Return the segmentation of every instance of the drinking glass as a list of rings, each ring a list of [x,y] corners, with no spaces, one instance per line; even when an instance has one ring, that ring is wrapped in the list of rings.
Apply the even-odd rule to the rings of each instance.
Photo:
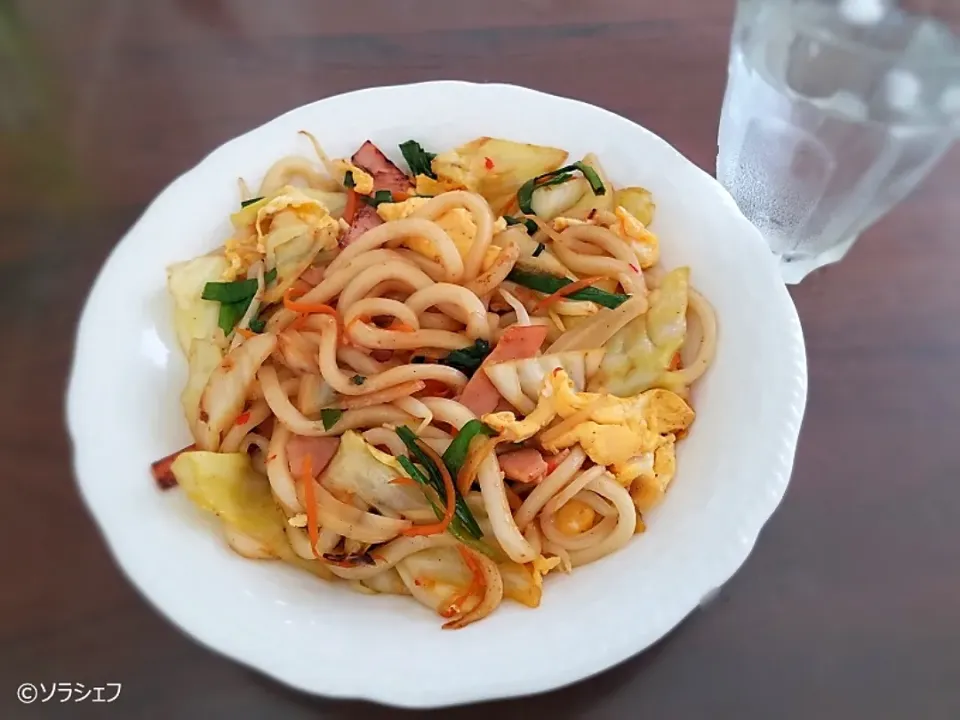
[[[960,42],[950,28],[949,13],[960,19],[960,0],[929,1],[909,10],[889,0],[739,0],[732,37],[728,80],[719,129],[717,175],[747,217],[760,229],[774,253],[780,257],[785,280],[796,282],[813,268],[841,258],[859,235],[911,192],[946,152],[960,130]]]

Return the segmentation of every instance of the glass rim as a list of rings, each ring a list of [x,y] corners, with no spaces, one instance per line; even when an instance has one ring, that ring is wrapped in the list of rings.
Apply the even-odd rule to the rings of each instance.
[[[902,52],[888,51],[858,40],[837,35],[822,25],[802,17],[791,20],[795,27],[804,34],[826,45],[852,51],[875,59],[894,60],[903,56]],[[939,54],[934,59],[918,58],[912,60],[908,67],[912,69],[933,71],[954,68],[960,73],[960,37],[955,33],[942,21],[933,16],[927,16],[895,7],[891,9],[904,19],[917,21],[928,18],[935,22],[947,32],[953,40],[954,47],[952,52],[947,51]],[[796,0],[737,0],[738,10],[738,17],[735,22],[740,23],[744,18],[739,17],[739,11],[745,8],[761,7],[777,4],[783,5],[794,4]]]

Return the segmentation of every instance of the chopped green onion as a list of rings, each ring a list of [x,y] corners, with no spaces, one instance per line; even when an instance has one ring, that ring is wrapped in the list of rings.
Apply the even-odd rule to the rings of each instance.
[[[258,316],[251,319],[248,325],[250,330],[256,333],[261,333],[265,331],[266,321]]]
[[[589,183],[591,189],[595,196],[600,196],[605,195],[606,189],[599,175],[594,168],[580,161],[578,161],[572,165],[580,170]]]
[[[491,351],[490,343],[482,339],[477,339],[472,345],[462,349],[453,351],[444,358],[440,359],[439,363],[459,370],[469,377],[474,374]]]
[[[543,243],[539,243],[533,252],[531,257],[538,257],[545,250],[545,246]]]
[[[437,175],[433,172],[431,162],[437,155],[427,152],[420,144],[413,140],[409,140],[400,144],[399,147],[413,175],[425,175],[430,178],[437,179]]]
[[[259,197],[255,197],[247,200],[241,201],[241,207],[244,208],[248,206],[258,202],[265,198],[261,196]]]
[[[356,385],[361,385],[365,382],[366,378],[358,374],[351,377],[351,382]]]
[[[513,268],[506,278],[522,286],[548,295],[556,292],[574,281],[569,279],[552,275],[546,273],[534,272]],[[616,308],[628,299],[630,295],[612,293],[593,287],[587,287],[567,295],[568,299],[590,301],[611,309]]]
[[[218,318],[218,325],[223,331],[225,335],[229,335],[244,315],[252,299],[252,296],[241,301],[232,303],[221,303]]]
[[[466,545],[490,557],[496,561],[499,560],[495,551],[479,538],[475,538],[469,533],[461,520],[455,516],[448,527],[449,533]],[[433,498],[433,493],[428,491],[434,489],[427,479],[407,456],[399,456],[398,462],[411,478],[423,486],[425,497],[439,519],[443,517],[444,511]]]
[[[218,324],[225,334],[229,334],[244,315],[257,291],[258,283],[256,279],[252,278],[230,282],[207,282],[201,294],[202,299],[219,302],[221,304],[218,319]],[[264,321],[254,318],[250,323],[250,329],[256,332],[262,332],[264,328]],[[264,277],[265,285],[274,282],[278,276],[275,268],[265,273]]]
[[[343,411],[335,408],[326,408],[321,410],[320,415],[325,430],[329,430],[334,427],[343,415]]]
[[[367,204],[373,207],[376,207],[383,203],[390,203],[394,202],[392,193],[388,190],[377,190],[372,196],[365,198]]]
[[[539,227],[533,219],[523,218],[518,218],[511,216],[503,216],[508,226],[518,225],[522,223],[526,227],[528,235],[533,235],[538,231]]]
[[[351,189],[355,188],[356,185],[352,169],[345,173],[343,184],[345,188]]]
[[[521,211],[527,214],[533,214],[532,199],[534,191],[539,188],[562,183],[570,179],[569,173],[573,171],[580,171],[587,180],[594,195],[604,195],[607,191],[597,172],[591,166],[579,161],[559,169],[536,177],[528,181],[521,186],[517,193],[518,204]]]
[[[441,458],[454,478],[458,475],[465,461],[469,448],[470,442],[479,434],[483,434],[489,437],[495,436],[496,432],[480,420],[474,419],[464,424]]]
[[[256,292],[258,284],[255,278],[229,282],[207,282],[200,297],[205,300],[210,300],[225,303],[235,303],[251,299]]]
[[[416,460],[427,472],[427,480],[430,486],[436,491],[441,502],[446,502],[446,491],[441,473],[432,460],[417,444],[417,437],[412,430],[405,426],[398,426],[396,430],[397,435],[401,438],[408,450],[412,459]],[[457,491],[454,483],[454,491],[456,495],[456,505],[455,518],[460,520],[467,532],[476,539],[480,539],[483,533],[462,495]]]

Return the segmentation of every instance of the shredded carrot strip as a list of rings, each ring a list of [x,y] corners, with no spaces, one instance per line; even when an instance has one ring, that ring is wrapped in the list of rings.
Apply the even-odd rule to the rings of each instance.
[[[427,525],[416,525],[401,531],[405,535],[412,536],[440,534],[446,531],[455,514],[456,490],[452,479],[442,459],[431,447],[418,440],[417,444],[424,453],[434,462],[442,476],[446,498],[446,506],[443,516],[439,522]]]
[[[237,331],[243,338],[249,339],[255,337],[256,333],[246,328],[238,328]]]
[[[394,319],[385,329],[399,332],[410,333],[415,332],[414,328],[396,319]]]
[[[417,482],[413,480],[404,476],[399,476],[388,482],[390,484],[394,485],[413,486],[417,486]]]
[[[672,371],[675,370],[679,370],[681,367],[682,359],[681,355],[679,351],[677,351],[672,358],[670,363],[668,369]]]
[[[309,314],[325,314],[330,315],[339,320],[339,316],[335,308],[325,304],[319,303],[305,303],[297,302],[295,298],[303,294],[302,292],[297,292],[292,288],[288,288],[283,295],[283,303],[285,308],[294,312]]]
[[[451,387],[441,381],[433,379],[428,379],[423,381],[424,385],[423,391],[420,393],[420,397],[448,397],[451,393]]]
[[[392,194],[393,201],[397,203],[406,201],[411,197],[408,193],[400,191],[393,191]]]
[[[464,547],[458,545],[457,548],[464,560],[471,573],[471,582],[463,594],[454,598],[439,614],[445,618],[450,618],[461,613],[466,603],[473,595],[478,594],[482,597],[486,590],[486,581],[482,570],[476,561]]]
[[[590,286],[598,281],[604,279],[601,277],[591,277],[578,280],[568,284],[552,294],[542,299],[534,308],[532,312],[536,313],[554,303],[562,299],[572,293]]]
[[[301,474],[301,479],[303,486],[304,503],[306,507],[308,534],[314,556],[319,559],[319,554],[316,547],[319,537],[318,515],[312,465],[312,457],[308,453],[304,459]]]
[[[360,207],[360,195],[352,188],[347,190],[347,203],[343,215],[344,220],[348,223],[352,223]]]
[[[297,293],[304,294],[314,287],[302,279],[297,279],[292,286]]]

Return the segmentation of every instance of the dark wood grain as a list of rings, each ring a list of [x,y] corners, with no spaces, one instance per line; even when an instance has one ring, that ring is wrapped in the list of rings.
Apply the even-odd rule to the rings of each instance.
[[[13,695],[20,682],[123,682],[122,696],[110,709],[123,718],[316,717],[343,719],[413,716],[361,703],[332,702],[295,693],[200,648],[161,619],[119,574],[74,489],[62,416],[65,381],[79,308],[101,262],[144,206],[161,188],[216,145],[301,103],[358,87],[440,78],[508,81],[584,99],[623,114],[662,135],[702,167],[712,170],[732,7],[731,0],[501,0],[471,3],[418,0],[331,2],[176,0],[28,0],[0,4],[0,85],[0,262],[5,344],[0,352],[0,456],[4,460],[0,531],[0,717],[106,717],[105,705],[21,706]],[[734,718],[960,718],[960,330],[959,155],[954,152],[916,194],[866,235],[843,264],[820,272],[793,291],[805,327],[810,363],[810,400],[792,486],[747,563],[714,600],[653,649],[596,678],[544,696],[431,713],[435,717]],[[522,648],[510,655],[522,668]]]

